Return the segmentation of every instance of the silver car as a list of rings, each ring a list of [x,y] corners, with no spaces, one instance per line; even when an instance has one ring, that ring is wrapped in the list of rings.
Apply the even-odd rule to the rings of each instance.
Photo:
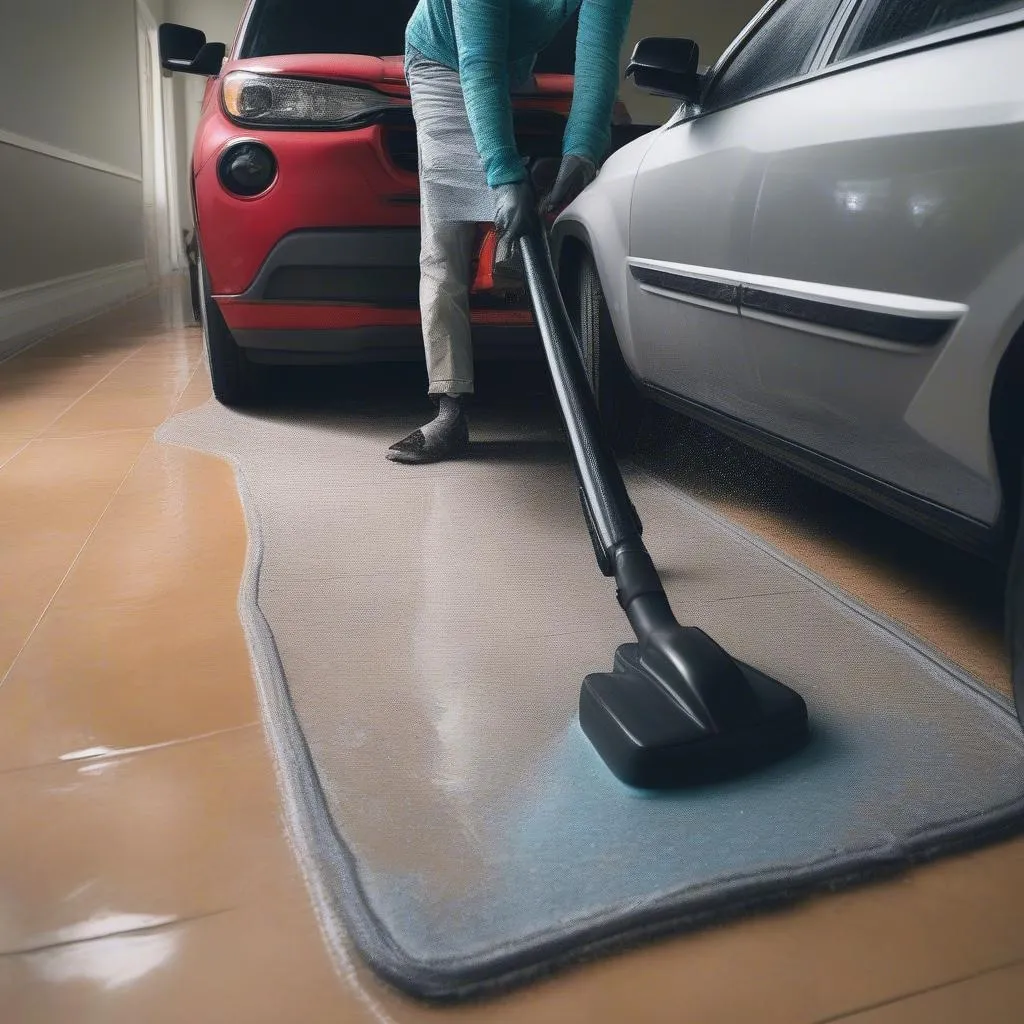
[[[567,304],[579,319],[581,345],[606,426],[617,441],[628,442],[643,398],[671,405],[769,451],[809,473],[962,546],[1012,561],[1008,606],[1018,709],[1024,709],[1024,548],[1019,531],[1024,415],[1024,0],[777,0],[765,6],[712,69],[701,70],[693,41],[661,38],[640,41],[628,70],[639,87],[681,100],[669,122],[612,155],[594,184],[558,219],[552,247]]]

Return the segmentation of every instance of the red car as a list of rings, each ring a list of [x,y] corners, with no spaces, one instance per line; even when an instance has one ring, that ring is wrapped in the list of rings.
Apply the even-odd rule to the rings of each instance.
[[[382,0],[358,7],[333,0],[250,0],[230,52],[197,30],[167,23],[160,28],[160,58],[165,69],[209,77],[194,147],[191,182],[198,246],[199,302],[215,395],[226,404],[243,405],[257,397],[267,364],[287,362],[335,362],[423,358],[418,309],[419,210],[415,129],[403,69],[404,30],[416,0]],[[520,150],[536,178],[560,155],[561,139],[572,96],[575,25],[571,23],[538,61],[535,90],[515,97],[516,131]],[[483,230],[470,309],[479,357],[507,355],[537,343],[525,294],[494,291],[489,275],[487,235]],[[629,122],[620,104],[615,121]]]

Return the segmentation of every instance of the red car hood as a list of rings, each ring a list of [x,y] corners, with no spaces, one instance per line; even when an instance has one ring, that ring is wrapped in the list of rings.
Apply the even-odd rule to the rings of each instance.
[[[224,67],[224,72],[240,70],[304,77],[364,82],[392,94],[408,94],[403,67],[404,62],[401,56],[380,57],[342,54],[304,54],[265,57],[234,61]],[[544,100],[569,98],[572,94],[574,80],[572,75],[538,74],[536,78],[537,91],[524,95],[524,100],[530,98]]]

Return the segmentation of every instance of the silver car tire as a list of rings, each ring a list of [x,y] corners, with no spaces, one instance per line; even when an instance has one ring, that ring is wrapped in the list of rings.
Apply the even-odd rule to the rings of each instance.
[[[635,447],[643,418],[644,401],[634,382],[621,353],[594,259],[588,252],[580,260],[578,286],[579,306],[578,335],[582,358],[589,382],[595,396],[606,437],[617,452],[627,454]]]

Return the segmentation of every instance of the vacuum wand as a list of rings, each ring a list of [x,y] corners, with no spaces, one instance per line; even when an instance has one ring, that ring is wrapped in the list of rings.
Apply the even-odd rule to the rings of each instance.
[[[529,290],[579,480],[581,501],[600,569],[607,576],[614,576],[619,587],[618,598],[628,617],[633,603],[642,596],[665,598],[661,580],[642,540],[642,523],[630,499],[622,475],[602,432],[598,413],[552,267],[545,234],[525,237],[521,243]],[[667,599],[642,602],[650,615],[660,603],[670,617]]]
[[[521,243],[524,262],[535,313],[578,472],[587,515],[598,547],[598,557],[605,575],[611,575],[610,560],[616,546],[640,536],[641,527],[617,465],[606,444],[599,423],[599,417],[576,345],[562,345],[569,321],[551,265],[545,235],[525,237]]]
[[[617,650],[612,672],[593,674],[584,679],[580,704],[580,725],[611,770],[623,781],[642,788],[671,787],[740,773],[789,753],[807,738],[807,713],[803,700],[792,690],[732,658],[703,631],[677,623],[656,568],[642,539],[642,527],[618,466],[603,435],[598,410],[585,373],[574,333],[555,276],[543,226],[520,240],[529,293],[575,465],[583,509],[601,572],[616,579],[618,599],[638,640]]]

